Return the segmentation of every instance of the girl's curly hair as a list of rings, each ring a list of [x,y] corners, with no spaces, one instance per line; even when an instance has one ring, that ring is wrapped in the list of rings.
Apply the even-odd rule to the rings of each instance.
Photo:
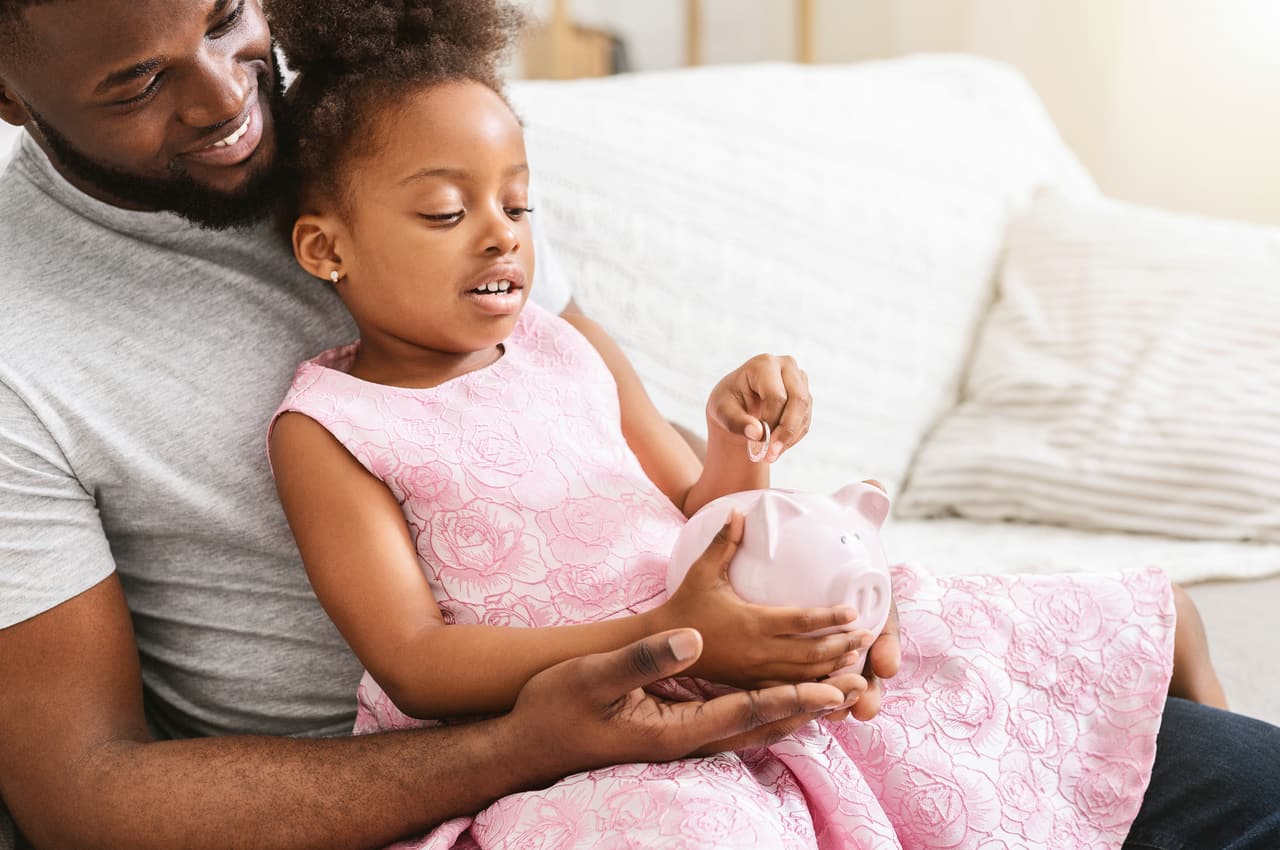
[[[287,93],[287,119],[281,133],[286,161],[302,192],[326,192],[343,205],[345,188],[339,179],[352,160],[376,152],[380,112],[410,93],[439,83],[462,79],[480,82],[501,94],[499,63],[514,43],[523,21],[523,13],[507,0],[268,0],[265,7],[274,37],[298,76]],[[292,227],[291,217],[282,225]]]

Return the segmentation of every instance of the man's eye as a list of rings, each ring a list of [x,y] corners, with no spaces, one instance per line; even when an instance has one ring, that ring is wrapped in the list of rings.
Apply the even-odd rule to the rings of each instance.
[[[227,17],[210,31],[210,35],[216,38],[224,35],[236,27],[243,17],[246,0],[241,0]]]
[[[528,214],[533,212],[533,209],[529,207],[508,207],[504,209],[506,213],[512,220],[519,220]]]
[[[455,223],[461,220],[464,211],[460,211],[455,212],[431,214],[421,214],[421,218],[434,223]]]
[[[126,105],[133,105],[142,103],[150,99],[158,90],[162,74],[156,74],[150,81],[144,90],[135,96],[118,101],[119,104]]]

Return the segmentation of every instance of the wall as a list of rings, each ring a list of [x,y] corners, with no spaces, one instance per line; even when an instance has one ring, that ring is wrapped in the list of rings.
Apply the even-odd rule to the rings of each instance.
[[[815,50],[819,62],[845,62],[884,58],[922,51],[966,51],[1007,61],[1020,68],[1039,92],[1066,139],[1109,195],[1168,208],[1280,225],[1280,0],[816,0]],[[795,39],[791,0],[704,0],[704,61],[725,62],[790,59]],[[611,28],[626,37],[633,66],[641,70],[677,67],[684,62],[684,0],[572,0],[574,15],[585,23]],[[548,8],[550,0],[530,0],[536,10]]]

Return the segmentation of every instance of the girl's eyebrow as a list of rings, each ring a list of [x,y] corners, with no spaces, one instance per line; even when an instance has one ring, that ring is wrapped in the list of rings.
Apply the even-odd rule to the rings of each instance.
[[[465,169],[449,167],[440,167],[438,168],[425,168],[417,171],[400,181],[399,185],[403,186],[420,180],[438,177],[444,177],[456,179],[462,179],[470,176],[471,172]],[[529,171],[527,163],[518,163],[507,168],[503,173],[503,177],[509,177]]]

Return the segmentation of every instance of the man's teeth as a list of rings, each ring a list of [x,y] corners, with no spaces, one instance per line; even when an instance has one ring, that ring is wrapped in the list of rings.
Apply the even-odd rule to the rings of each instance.
[[[210,146],[216,148],[221,147],[227,147],[235,144],[244,136],[248,129],[251,121],[252,115],[246,117],[245,121],[237,130],[227,137],[219,141]]]
[[[505,292],[509,291],[511,284],[509,280],[504,280],[492,282],[472,290],[473,292],[482,293],[488,292],[490,293]]]

